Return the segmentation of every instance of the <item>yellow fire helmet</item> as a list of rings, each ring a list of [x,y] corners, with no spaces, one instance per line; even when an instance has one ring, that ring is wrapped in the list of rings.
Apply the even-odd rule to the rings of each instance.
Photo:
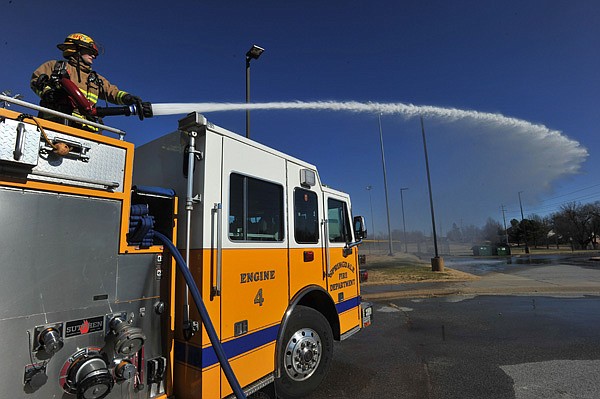
[[[79,53],[83,50],[87,50],[91,52],[95,57],[99,55],[99,50],[94,40],[89,36],[82,33],[72,33],[65,38],[64,42],[57,45],[57,48],[63,52],[63,57],[67,59],[71,58],[74,54]]]

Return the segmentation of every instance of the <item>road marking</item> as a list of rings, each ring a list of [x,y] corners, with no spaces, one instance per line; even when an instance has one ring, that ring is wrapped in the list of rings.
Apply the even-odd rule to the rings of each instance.
[[[380,312],[387,313],[400,312],[410,312],[414,310],[413,308],[403,307],[398,306],[392,303],[389,303],[389,306],[383,306],[376,311]]]
[[[399,312],[401,311],[397,308],[389,306],[382,306],[381,308],[377,309],[378,312],[389,313]]]

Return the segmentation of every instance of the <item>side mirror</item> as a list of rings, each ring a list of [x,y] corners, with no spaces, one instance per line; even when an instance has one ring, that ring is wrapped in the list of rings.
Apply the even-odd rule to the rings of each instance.
[[[367,238],[367,232],[364,217],[360,216],[356,216],[353,218],[354,224],[354,233],[357,240],[361,240]]]

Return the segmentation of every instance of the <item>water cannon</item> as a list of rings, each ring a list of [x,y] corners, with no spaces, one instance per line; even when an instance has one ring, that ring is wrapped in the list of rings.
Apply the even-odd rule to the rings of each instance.
[[[109,116],[119,115],[126,116],[137,115],[141,121],[142,120],[153,116],[151,103],[147,102],[143,102],[140,104],[136,104],[119,106],[111,107],[94,107],[93,110],[92,116],[102,117]]]

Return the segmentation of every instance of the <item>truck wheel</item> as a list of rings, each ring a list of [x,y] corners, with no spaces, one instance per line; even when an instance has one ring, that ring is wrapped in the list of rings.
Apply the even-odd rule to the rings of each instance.
[[[329,323],[321,313],[311,308],[303,306],[297,306],[289,319],[282,341],[278,344],[283,345],[280,358],[278,360],[281,373],[281,377],[275,381],[276,396],[283,399],[292,399],[304,397],[318,387],[325,377],[329,369],[333,354],[333,335]]]

